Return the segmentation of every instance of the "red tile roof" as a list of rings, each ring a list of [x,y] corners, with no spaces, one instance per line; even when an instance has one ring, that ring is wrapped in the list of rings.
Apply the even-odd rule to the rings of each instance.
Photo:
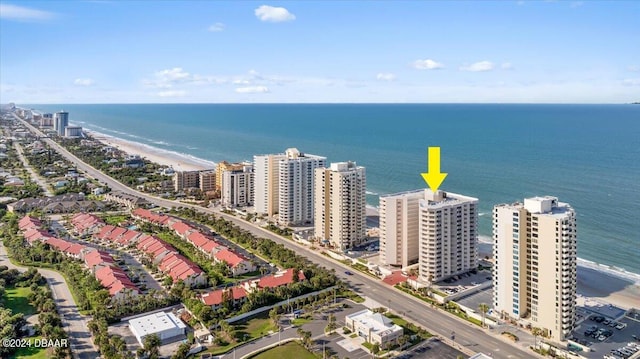
[[[223,292],[227,291],[231,291],[232,296],[234,300],[238,300],[243,298],[247,296],[247,293],[243,287],[234,287],[230,289],[219,289],[202,295],[201,299],[204,304],[211,306],[218,305],[222,303]]]
[[[117,239],[127,231],[127,228],[117,227],[109,234],[107,239],[113,241]]]
[[[199,248],[208,253],[210,253],[215,249],[221,246],[220,244],[212,240],[210,240]]]
[[[284,271],[280,272],[273,275],[267,276],[259,279],[257,286],[261,288],[274,288],[279,286],[288,284],[293,282],[293,268],[290,268]],[[299,280],[301,281],[306,279],[304,274],[300,269],[298,276]]]
[[[121,237],[121,238],[116,241],[121,244],[129,243],[132,239],[141,234],[140,232],[132,230],[128,231]]]
[[[224,249],[214,254],[214,257],[219,261],[223,261],[227,263],[231,268],[235,267],[239,264],[247,259],[227,249]]]
[[[104,240],[108,238],[109,234],[117,227],[110,225],[106,225],[101,229],[99,233],[95,235],[96,238]]]
[[[68,248],[72,246],[72,243],[56,238],[51,237],[46,240],[45,239],[45,243],[55,248],[60,251],[64,251]]]
[[[82,250],[86,248],[87,247],[83,245],[78,243],[74,243],[76,244],[73,244],[68,248],[64,251],[70,254],[77,255],[79,255]]]
[[[394,272],[383,279],[383,282],[389,285],[393,286],[400,283],[405,282],[409,277],[402,274],[402,271],[394,271]]]
[[[31,228],[39,228],[41,225],[41,221],[38,219],[30,216],[26,216],[22,218],[18,222],[20,230],[25,230]]]
[[[110,254],[103,251],[97,250],[91,252],[85,256],[85,263],[91,270],[95,266],[103,263],[108,264],[114,263],[114,261]]]
[[[194,232],[189,235],[188,235],[187,239],[196,247],[200,247],[209,241],[210,239],[208,238],[200,232]]]
[[[189,225],[183,222],[179,221],[171,225],[171,228],[176,231],[179,235],[184,235],[190,231],[195,231],[195,229]]]

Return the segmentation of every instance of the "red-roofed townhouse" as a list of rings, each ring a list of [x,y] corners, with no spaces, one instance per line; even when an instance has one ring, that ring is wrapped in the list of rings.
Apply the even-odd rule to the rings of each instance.
[[[40,228],[42,224],[40,220],[34,217],[29,216],[25,216],[19,220],[18,224],[21,231],[25,231],[32,228],[36,229]]]
[[[191,287],[198,286],[203,286],[207,284],[207,276],[199,267],[192,263],[190,265],[186,263],[176,268],[174,268],[170,274],[174,280],[182,280],[185,284]],[[177,275],[177,279],[173,277]]]
[[[135,243],[142,234],[142,233],[137,231],[131,230],[129,230],[123,235],[118,239],[115,242],[122,246],[126,246]]]
[[[87,247],[83,245],[78,243],[75,243],[63,251],[68,256],[77,259],[81,259],[81,257],[82,251]]]
[[[197,231],[189,234],[186,239],[193,245],[198,248],[205,244],[209,239],[199,231]]]
[[[28,242],[29,244],[33,245],[34,242],[39,240],[42,241],[50,237],[48,233],[46,231],[34,228],[31,228],[24,233],[24,237]]]
[[[102,241],[107,240],[110,234],[116,227],[111,225],[107,225],[103,227],[102,227],[99,232],[94,234],[94,238]]]
[[[96,250],[89,253],[85,255],[85,264],[93,273],[96,266],[100,266],[109,265],[113,264],[115,262],[109,253],[100,250]]]
[[[227,248],[216,242],[212,240],[208,240],[203,246],[199,247],[199,249],[210,257],[213,257],[214,254],[219,251]]]
[[[196,229],[189,225],[183,222],[179,221],[172,224],[171,227],[176,233],[178,235],[182,238],[185,239],[189,236],[188,235],[192,233],[197,231]]]
[[[256,270],[256,266],[252,262],[245,258],[227,249],[222,249],[214,254],[214,260],[217,262],[224,262],[228,264],[231,269],[234,276],[243,274],[251,272]]]
[[[109,241],[114,242],[127,232],[127,228],[117,227],[112,231],[110,232],[107,238]]]
[[[43,242],[49,245],[50,247],[54,248],[59,251],[63,252],[68,248],[72,246],[72,243],[68,242],[64,240],[52,237],[51,237],[46,240]]]
[[[266,276],[257,280],[246,282],[244,284],[245,289],[248,291],[252,291],[257,289],[266,290],[272,289],[280,286],[289,284],[294,282],[293,273],[293,267],[285,270],[278,272],[272,275]],[[306,279],[304,273],[301,269],[298,273],[298,280],[302,281]]]
[[[235,287],[231,288],[220,289],[201,295],[200,300],[206,305],[210,306],[214,310],[218,309],[222,305],[224,300],[232,301],[232,305],[235,307],[239,306],[246,300],[247,294],[246,290],[242,287]]]
[[[117,300],[125,300],[137,295],[141,292],[139,290],[122,269],[114,266],[105,266],[95,271],[96,278],[109,292],[112,297]]]

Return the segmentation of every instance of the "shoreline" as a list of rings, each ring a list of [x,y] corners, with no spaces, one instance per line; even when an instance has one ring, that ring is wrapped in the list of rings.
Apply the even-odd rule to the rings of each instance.
[[[577,279],[578,291],[579,296],[600,298],[626,309],[631,308],[635,298],[640,297],[640,274],[629,272],[623,269],[579,258],[577,264],[579,275]],[[94,130],[82,129],[97,140],[107,145],[115,147],[129,154],[134,154],[161,165],[171,167],[177,171],[215,169],[216,162],[206,160],[190,155],[160,148],[109,135]],[[478,236],[478,247],[479,257],[484,258],[485,256],[492,257],[492,239],[487,236]],[[377,217],[379,213],[378,207],[367,205],[367,217]],[[592,285],[597,282],[597,286]]]
[[[216,163],[212,161],[201,159],[191,155],[163,149],[146,144],[132,141],[109,135],[93,130],[82,128],[84,132],[96,140],[104,144],[118,149],[130,155],[137,155],[150,161],[164,166],[171,167],[176,171],[193,171],[200,170],[215,169]]]

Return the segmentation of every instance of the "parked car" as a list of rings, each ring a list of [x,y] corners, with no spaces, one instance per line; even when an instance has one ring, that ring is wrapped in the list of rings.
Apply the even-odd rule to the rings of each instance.
[[[350,271],[345,271],[345,274],[348,275],[352,275],[354,274]]]

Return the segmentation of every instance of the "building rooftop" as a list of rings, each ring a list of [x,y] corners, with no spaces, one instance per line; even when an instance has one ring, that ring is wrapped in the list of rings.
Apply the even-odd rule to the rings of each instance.
[[[428,207],[430,209],[438,209],[460,204],[465,203],[477,203],[479,199],[472,197],[466,196],[459,194],[449,192],[441,191],[432,192],[430,189],[424,189],[424,195],[425,195],[424,199],[420,201],[420,208]]]
[[[159,332],[175,328],[185,329],[186,328],[185,324],[172,313],[158,312],[160,313],[154,313],[150,315],[129,320],[129,324],[134,331],[142,337],[148,335],[159,333]]]
[[[370,310],[366,309],[347,316],[346,318],[353,320],[370,329],[374,333],[384,336],[394,332],[403,330],[400,326],[393,324],[392,320],[380,313],[375,313]]]

